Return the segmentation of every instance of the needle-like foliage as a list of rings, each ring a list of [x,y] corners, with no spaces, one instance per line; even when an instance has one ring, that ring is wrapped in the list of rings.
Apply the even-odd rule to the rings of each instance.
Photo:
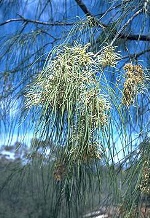
[[[91,217],[97,214],[106,213],[113,217],[125,218],[134,217],[150,217],[149,212],[146,208],[150,195],[149,124],[149,55],[150,51],[149,44],[150,39],[149,35],[150,5],[149,0],[127,1],[123,0],[107,1],[94,0],[90,1],[74,0],[75,1],[61,0],[58,5],[56,0],[14,1],[1,0],[0,5],[0,12],[4,15],[0,17],[0,56],[1,60],[0,69],[1,80],[0,85],[0,131],[3,144],[7,144],[6,149],[11,148],[14,140],[24,141],[28,146],[25,156],[18,157],[23,144],[19,142],[15,149],[15,160],[9,161],[2,155],[1,162],[2,168],[9,162],[6,175],[2,170],[3,178],[0,182],[2,196],[0,204],[0,216],[14,218],[19,217],[70,218]],[[14,217],[3,211],[5,203],[12,214],[14,201],[21,210],[15,210]],[[10,196],[11,204],[6,196]]]

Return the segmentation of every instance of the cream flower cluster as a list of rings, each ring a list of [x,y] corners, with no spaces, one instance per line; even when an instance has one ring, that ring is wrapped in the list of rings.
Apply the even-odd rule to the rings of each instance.
[[[142,84],[143,84],[144,78],[144,72],[142,68],[142,66],[138,65],[127,64],[124,67],[125,72],[126,70],[126,80],[124,84],[123,94],[123,98],[122,100],[123,104],[127,105],[127,106],[131,105],[134,101],[135,96],[138,91],[138,86]]]

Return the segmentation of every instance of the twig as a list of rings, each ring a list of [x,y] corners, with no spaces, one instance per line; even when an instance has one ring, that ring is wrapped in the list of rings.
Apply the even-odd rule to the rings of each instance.
[[[96,19],[94,15],[93,16],[89,10],[88,10],[86,6],[82,1],[83,0],[75,0],[78,5],[85,14],[86,16],[92,18],[93,22],[93,23],[102,28],[106,28],[108,26],[100,22]]]
[[[139,10],[129,19],[128,20],[121,28],[115,36],[111,43],[112,46],[116,40],[120,35],[122,32],[133,19],[144,10],[142,9]]]
[[[75,0],[78,5],[87,16],[93,17],[93,16],[87,8],[86,5],[81,1],[83,0]]]
[[[48,22],[45,22],[37,20],[28,19],[21,16],[20,17],[20,18],[9,19],[5,21],[2,23],[0,23],[0,26],[2,26],[9,23],[14,22],[22,22],[33,23],[43,25],[58,26],[65,26],[63,25],[67,26],[65,25],[69,26],[75,24],[73,23],[56,22],[52,22],[54,23],[50,22],[52,23]]]
[[[56,22],[53,23],[40,21],[38,20],[34,20],[25,18],[19,14],[20,18],[16,18],[10,19],[7,20],[2,23],[0,23],[0,26],[2,26],[9,23],[14,22],[20,22],[33,23],[42,25],[59,26],[70,26],[75,24],[73,23]],[[150,36],[142,35],[129,35],[120,33],[124,30],[124,29],[134,17],[138,15],[141,11],[141,10],[137,12],[139,13],[134,14],[132,18],[129,19],[126,23],[120,30],[116,35],[111,44],[113,44],[117,38],[121,38],[129,40],[137,40],[146,41],[150,41]],[[108,27],[107,26],[106,24],[103,24],[97,21],[93,15],[89,12],[87,8],[82,6],[85,9],[83,10],[88,16],[91,15],[89,16],[95,19],[92,21],[96,21],[97,25],[98,26],[104,28]],[[81,3],[81,0],[76,0],[74,1],[79,2]],[[82,4],[80,4],[81,7]]]
[[[143,51],[136,54],[130,54],[126,56],[122,57],[119,59],[117,60],[120,60],[130,58],[137,58],[142,55],[146,53],[150,52],[150,48],[148,49]]]
[[[134,35],[130,34],[132,35],[121,34],[117,37],[119,38],[131,40],[135,40],[146,41],[150,41],[150,36],[142,35]]]

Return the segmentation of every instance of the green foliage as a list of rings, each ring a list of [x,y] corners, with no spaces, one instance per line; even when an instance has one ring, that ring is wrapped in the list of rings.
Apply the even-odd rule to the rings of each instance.
[[[0,55],[2,61],[0,98],[1,102],[0,123],[0,129],[3,136],[7,135],[8,140],[7,151],[12,151],[10,146],[11,142],[16,133],[23,138],[32,131],[35,138],[31,140],[31,146],[29,150],[21,151],[23,144],[17,143],[15,150],[15,160],[9,160],[1,154],[0,164],[2,176],[0,180],[1,193],[0,214],[3,218],[11,217],[48,218],[72,218],[81,217],[85,214],[102,206],[116,207],[114,217],[141,217],[140,209],[143,205],[143,198],[149,198],[149,98],[148,94],[149,86],[149,58],[146,54],[150,52],[148,45],[149,38],[148,33],[149,3],[138,0],[135,5],[135,0],[129,1],[92,1],[91,5],[77,0],[73,3],[85,13],[86,17],[82,18],[77,17],[70,19],[69,10],[73,8],[72,1],[60,0],[59,6],[64,13],[61,21],[61,16],[57,18],[57,6],[54,1],[42,1],[2,1],[0,8],[4,16],[0,24],[0,28],[8,24],[8,35],[1,32],[0,44],[1,48]],[[28,12],[33,7],[33,13],[29,16]],[[13,20],[7,14],[15,16],[18,14]],[[95,11],[92,15],[92,4]],[[142,141],[145,146],[140,147]]]

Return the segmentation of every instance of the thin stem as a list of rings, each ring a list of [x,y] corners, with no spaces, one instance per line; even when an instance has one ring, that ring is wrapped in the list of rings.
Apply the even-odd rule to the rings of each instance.
[[[111,43],[111,45],[113,45],[118,37],[119,37],[122,32],[133,19],[143,11],[143,9],[138,10],[129,20],[128,18],[128,20],[121,28],[115,36]]]

